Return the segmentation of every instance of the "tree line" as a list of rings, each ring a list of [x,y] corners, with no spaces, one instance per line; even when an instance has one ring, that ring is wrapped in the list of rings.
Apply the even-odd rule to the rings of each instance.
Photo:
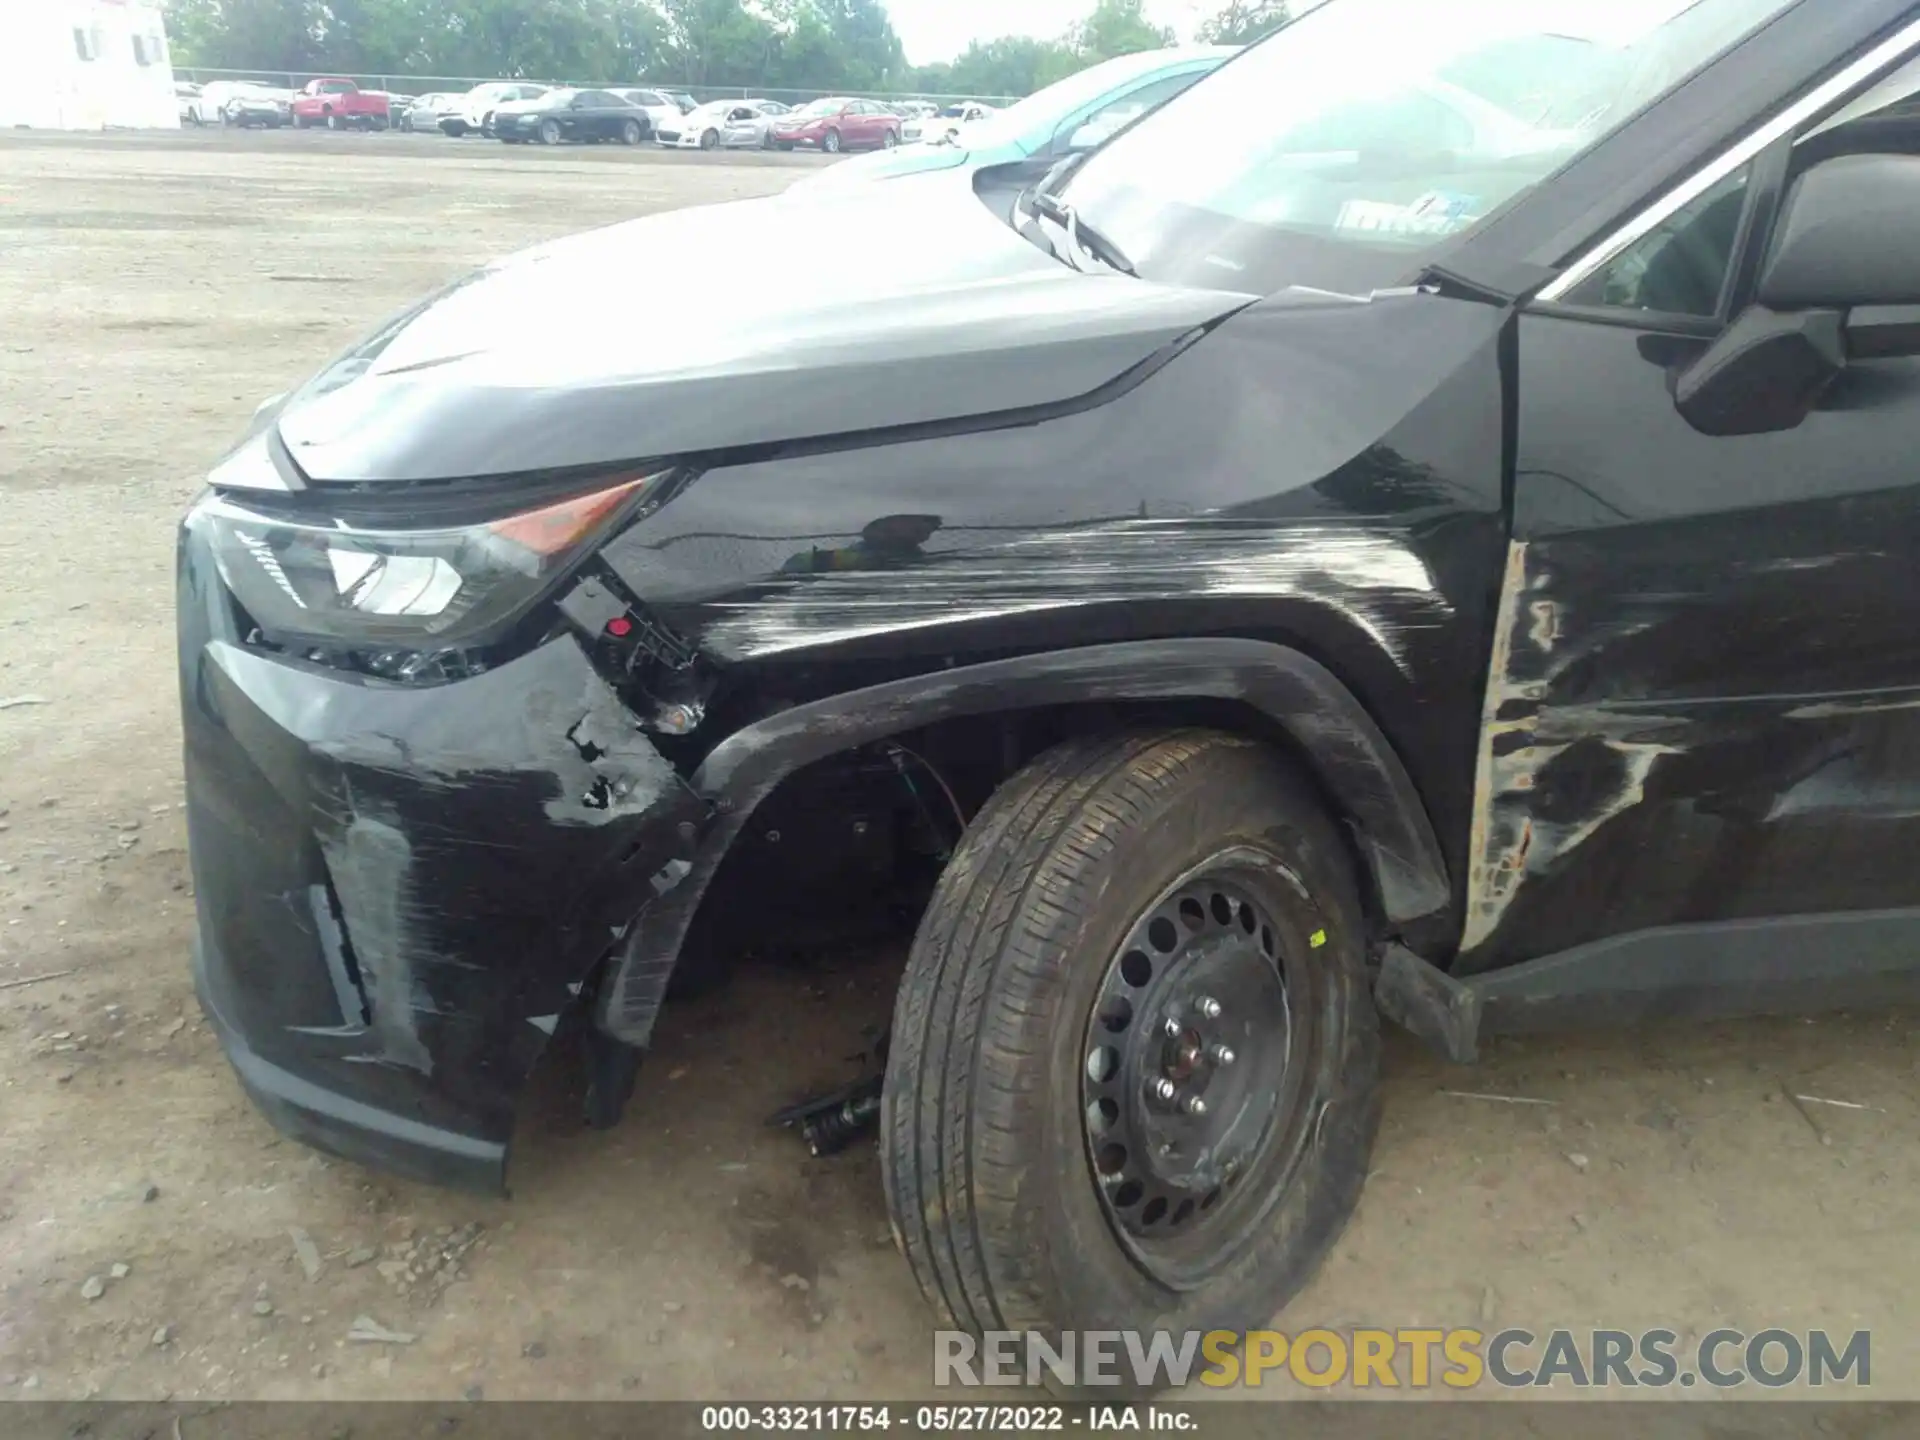
[[[769,90],[797,89],[1000,96],[1024,95],[1106,58],[1171,44],[1174,35],[1146,20],[1143,0],[1094,0],[1087,15],[1062,36],[1048,40],[1014,37],[976,42],[951,62],[909,67],[883,0],[168,0],[168,21],[176,59],[183,66],[314,74],[524,77],[598,83],[636,82]],[[1231,0],[1200,28],[1199,38],[1209,42],[1247,44],[1286,22],[1286,0]]]

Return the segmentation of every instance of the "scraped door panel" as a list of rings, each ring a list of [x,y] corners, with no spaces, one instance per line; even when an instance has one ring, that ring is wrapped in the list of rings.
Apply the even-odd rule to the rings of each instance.
[[[1821,410],[1791,432],[1710,439],[1682,421],[1669,397],[1667,367],[1703,342],[1560,315],[1521,316],[1515,531],[1503,587],[1479,759],[1460,971],[1470,972],[1637,930],[1726,919],[1920,908],[1920,361],[1885,361],[1852,369]]]

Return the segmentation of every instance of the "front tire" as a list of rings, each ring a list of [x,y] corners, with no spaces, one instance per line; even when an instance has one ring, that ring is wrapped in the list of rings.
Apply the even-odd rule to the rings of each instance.
[[[898,995],[882,1113],[884,1179],[895,1236],[942,1323],[971,1331],[1112,1328],[1240,1331],[1265,1324],[1315,1272],[1357,1204],[1378,1119],[1378,1033],[1368,985],[1364,920],[1342,836],[1297,768],[1254,740],[1192,730],[1074,740],[1044,754],[997,791],[968,829],[924,914]]]
[[[337,131],[344,128],[344,123],[341,116],[329,110],[324,112],[325,124],[328,129]]]
[[[640,145],[645,137],[640,122],[633,120],[627,120],[622,126],[621,137],[624,144],[631,147]]]
[[[712,129],[706,129],[700,137],[700,148],[704,151],[709,151],[717,149],[720,143],[720,138],[718,132]]]

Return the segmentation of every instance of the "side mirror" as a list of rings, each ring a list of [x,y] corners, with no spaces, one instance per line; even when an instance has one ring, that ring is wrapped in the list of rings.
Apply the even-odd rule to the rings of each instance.
[[[1920,158],[1892,153],[1841,156],[1812,167],[1792,183],[1755,289],[1757,302],[1776,310],[1920,304],[1920,248],[1912,240],[1920,230]]]
[[[1682,417],[1704,434],[1723,436],[1778,432],[1800,425],[1852,360],[1920,355],[1920,250],[1910,240],[1920,229],[1920,156],[1870,154],[1837,157],[1809,168],[1788,190],[1757,280],[1754,302],[1672,383],[1675,403]]]

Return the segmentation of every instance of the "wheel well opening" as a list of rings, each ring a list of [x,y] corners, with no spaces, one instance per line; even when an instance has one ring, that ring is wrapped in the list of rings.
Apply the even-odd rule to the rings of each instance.
[[[1126,729],[1213,729],[1258,740],[1293,760],[1315,789],[1342,834],[1371,927],[1381,926],[1382,912],[1357,832],[1318,777],[1312,757],[1282,725],[1251,705],[1232,700],[1200,697],[1017,708],[933,723],[827,756],[791,773],[752,811],[701,900],[678,959],[675,994],[707,989],[745,955],[795,962],[861,945],[898,944],[901,955],[961,834],[999,786],[1043,752],[1069,739]]]

